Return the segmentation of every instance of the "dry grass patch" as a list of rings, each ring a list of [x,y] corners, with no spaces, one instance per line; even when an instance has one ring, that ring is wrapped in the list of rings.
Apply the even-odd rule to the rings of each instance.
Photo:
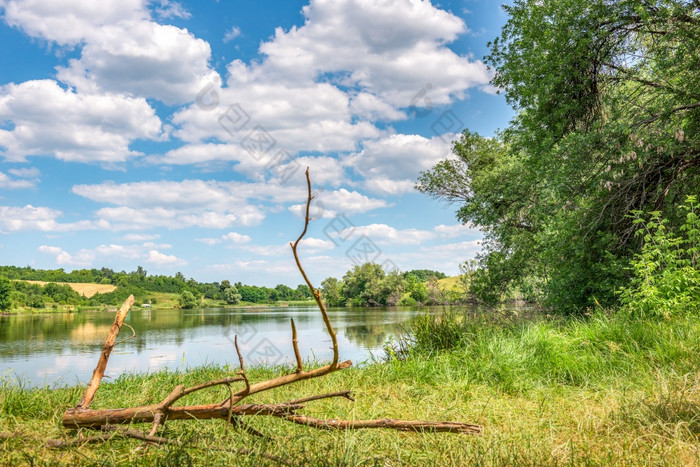
[[[74,283],[58,282],[57,285],[66,285],[70,287],[78,293],[88,298],[90,298],[98,293],[103,294],[112,292],[116,290],[116,286],[108,284],[82,283]],[[48,284],[50,282],[41,281],[27,280],[22,282],[41,285],[42,287]]]

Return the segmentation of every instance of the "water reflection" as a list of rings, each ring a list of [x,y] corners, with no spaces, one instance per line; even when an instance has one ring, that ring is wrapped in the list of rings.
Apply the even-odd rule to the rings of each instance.
[[[125,371],[150,372],[163,368],[179,369],[206,364],[224,364],[237,362],[233,345],[234,336],[238,335],[242,353],[249,364],[294,364],[289,319],[294,318],[299,334],[299,347],[304,359],[322,361],[332,358],[331,344],[317,308],[278,308],[237,311],[220,309],[184,310],[134,310],[127,316],[126,323],[134,329],[136,337],[115,347],[105,376],[115,377]],[[114,319],[114,312],[85,312],[69,314],[0,316],[0,373],[7,375],[15,375],[31,385],[66,385],[89,380],[104,340]],[[358,363],[381,351],[382,344],[413,316],[424,311],[414,308],[373,308],[369,309],[329,309],[329,315],[337,332],[341,358]],[[119,338],[129,337],[130,330],[124,327]]]

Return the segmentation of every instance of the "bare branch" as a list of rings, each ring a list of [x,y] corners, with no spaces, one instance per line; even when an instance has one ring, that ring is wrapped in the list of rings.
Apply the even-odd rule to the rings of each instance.
[[[292,334],[292,342],[295,356],[297,364],[297,373],[302,372],[303,368],[302,359],[298,347],[297,332],[293,318],[290,318],[291,322]]]
[[[113,324],[106,339],[99,359],[90,382],[87,387],[83,397],[76,408],[88,408],[92,402],[103,377],[109,357],[113,348],[117,336],[128,312],[134,304],[134,296],[130,295],[117,313]]]

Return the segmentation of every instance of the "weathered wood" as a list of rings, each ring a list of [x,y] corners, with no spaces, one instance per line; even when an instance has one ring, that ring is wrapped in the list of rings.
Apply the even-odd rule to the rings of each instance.
[[[480,434],[482,430],[481,426],[459,422],[422,421],[414,420],[381,419],[373,420],[323,420],[301,415],[289,415],[282,417],[294,423],[322,429],[340,430],[357,429],[388,428],[401,431],[425,432],[442,432],[457,433]]]
[[[108,360],[115,343],[117,337],[127,315],[134,303],[134,296],[130,295],[118,311],[105,342],[96,367],[82,399],[77,406],[79,408],[88,408],[92,402],[104,375]]]
[[[167,420],[204,419],[220,419],[227,420],[230,415],[236,416],[243,415],[267,415],[274,416],[287,415],[306,406],[299,404],[243,404],[230,407],[217,404],[206,404],[202,405],[170,407],[162,410]],[[69,428],[92,427],[136,423],[152,423],[160,410],[160,403],[152,405],[128,408],[93,410],[95,409],[69,409],[64,412],[62,422],[65,427]]]

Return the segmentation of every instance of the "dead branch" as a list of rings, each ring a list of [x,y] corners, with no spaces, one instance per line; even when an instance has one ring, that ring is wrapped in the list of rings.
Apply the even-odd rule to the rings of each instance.
[[[76,407],[77,408],[85,409],[89,407],[93,400],[104,374],[109,357],[114,346],[116,338],[119,332],[128,312],[134,303],[134,296],[130,295],[117,313],[113,324],[106,339],[99,359],[90,382],[87,387],[84,395],[82,399]]]
[[[294,423],[320,429],[335,430],[379,428],[419,432],[425,431],[476,434],[481,432],[481,426],[459,422],[447,422],[385,419],[371,420],[325,420],[298,414],[308,402],[339,397],[354,401],[351,391],[344,391],[315,395],[275,404],[241,404],[245,398],[258,393],[308,379],[318,378],[353,366],[350,360],[339,362],[338,342],[320,293],[311,283],[299,259],[297,248],[307,231],[310,220],[309,211],[312,199],[309,172],[307,167],[306,178],[308,191],[303,231],[294,243],[290,243],[295,261],[319,308],[327,331],[332,340],[333,358],[330,364],[311,370],[304,370],[298,346],[298,338],[295,323],[291,319],[292,341],[296,363],[295,372],[252,384],[246,373],[244,361],[236,337],[234,343],[240,367],[235,376],[205,382],[188,388],[178,385],[159,403],[142,406],[112,409],[89,409],[104,373],[108,359],[122,324],[134,300],[132,296],[123,304],[106,339],[100,358],[82,400],[76,407],[68,409],[63,413],[62,424],[68,428],[100,428],[113,433],[70,441],[52,440],[48,444],[55,447],[75,446],[82,443],[110,439],[116,431],[123,436],[139,439],[152,444],[173,443],[169,439],[156,436],[157,430],[171,420],[206,419],[220,419],[257,436],[264,436],[240,420],[244,416],[271,416]],[[228,387],[230,396],[222,402],[187,406],[175,406],[176,402],[186,396],[208,388],[222,385]],[[129,428],[118,427],[119,424],[152,423],[152,428],[148,434]],[[242,383],[242,387],[234,390],[232,384]]]

